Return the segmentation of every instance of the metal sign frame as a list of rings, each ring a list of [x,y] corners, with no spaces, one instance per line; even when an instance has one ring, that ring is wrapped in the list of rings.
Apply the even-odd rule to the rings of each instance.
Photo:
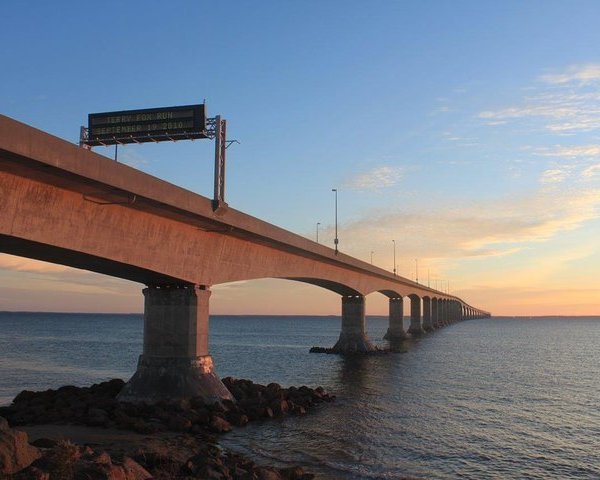
[[[91,150],[95,146],[106,146],[115,145],[115,160],[117,160],[117,151],[118,145],[126,144],[168,141],[203,139],[215,139],[215,149],[214,188],[213,208],[215,212],[223,212],[227,206],[225,199],[225,182],[226,150],[233,143],[241,143],[236,140],[226,140],[227,122],[219,116],[206,118],[206,104],[193,105],[98,113],[88,115],[88,127],[81,126],[79,147]],[[188,119],[185,125],[174,124],[171,129],[161,127],[164,122],[168,128],[169,120],[176,120],[183,118]],[[105,128],[95,135],[95,128]],[[144,131],[144,135],[132,135]],[[109,125],[109,127],[96,127],[99,125]],[[135,126],[140,126],[137,132],[131,130],[136,130]],[[193,124],[188,127],[191,119]],[[154,130],[154,126],[160,126]]]
[[[92,147],[125,144],[199,139],[208,138],[207,129],[206,109],[205,104],[190,105],[132,110],[88,114],[88,126],[85,132],[81,131],[80,144]]]

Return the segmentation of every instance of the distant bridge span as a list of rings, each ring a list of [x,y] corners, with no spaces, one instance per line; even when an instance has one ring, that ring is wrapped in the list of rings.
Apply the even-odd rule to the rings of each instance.
[[[221,283],[262,278],[282,278],[314,284],[340,294],[342,299],[342,330],[335,349],[341,353],[373,349],[365,334],[365,295],[378,291],[390,298],[390,327],[386,336],[391,340],[404,338],[402,296],[411,298],[411,322],[408,333],[415,335],[460,320],[490,316],[487,312],[472,307],[459,298],[424,286],[349,256],[231,208],[214,212],[211,200],[6,117],[0,116],[0,251],[97,272],[146,284],[145,300],[144,350],[136,373],[120,396],[126,400],[156,400],[202,394],[209,398],[229,395],[214,373],[208,350],[208,320],[210,287]]]

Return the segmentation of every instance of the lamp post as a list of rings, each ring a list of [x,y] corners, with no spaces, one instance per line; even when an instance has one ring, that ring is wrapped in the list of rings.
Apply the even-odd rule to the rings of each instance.
[[[397,273],[396,264],[396,246],[395,239],[392,239],[393,245],[393,273],[395,277]]]
[[[418,259],[415,259],[416,269],[416,283],[419,283],[418,276]]]
[[[373,257],[374,251],[372,251],[370,252],[371,264],[373,264]]]
[[[333,190],[331,191],[335,193],[335,237],[334,242],[335,248],[335,252],[336,256],[338,252],[338,245],[339,241],[338,237],[338,233],[337,204],[337,193],[338,193],[337,189],[331,189]]]
[[[316,243],[319,243],[319,225],[322,223],[318,222],[317,221],[316,228]]]

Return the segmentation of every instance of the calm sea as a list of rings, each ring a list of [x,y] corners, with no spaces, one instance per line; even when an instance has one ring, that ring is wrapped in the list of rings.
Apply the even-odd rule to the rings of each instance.
[[[339,335],[339,317],[223,317],[211,318],[211,349],[219,375],[249,378],[262,383],[278,382],[283,385],[321,385],[338,396],[337,402],[324,407],[312,415],[267,422],[235,431],[222,437],[222,444],[271,464],[301,464],[325,479],[393,479],[406,475],[430,479],[600,479],[600,318],[499,318],[462,322],[408,344],[404,353],[353,359],[307,352],[312,345],[332,346]],[[66,384],[84,385],[116,377],[127,379],[133,373],[142,343],[142,318],[138,315],[0,313],[0,404],[8,403],[20,390],[54,388]],[[368,318],[369,338],[380,343],[388,324],[385,317]]]

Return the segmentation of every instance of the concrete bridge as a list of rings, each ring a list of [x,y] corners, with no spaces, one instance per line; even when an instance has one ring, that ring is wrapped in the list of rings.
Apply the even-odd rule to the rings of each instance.
[[[120,395],[121,400],[152,402],[201,396],[211,400],[231,397],[216,374],[208,350],[208,331],[210,287],[221,283],[262,278],[283,278],[316,285],[340,294],[342,322],[340,337],[333,349],[340,353],[365,352],[374,348],[365,333],[365,296],[378,291],[389,298],[389,328],[385,337],[391,341],[422,334],[458,321],[491,316],[488,312],[472,307],[459,298],[421,285],[307,239],[231,208],[214,211],[210,200],[4,116],[0,116],[0,251],[16,255],[93,271],[145,284],[144,345],[137,370]],[[410,298],[410,325],[407,332],[403,326],[403,297]]]

